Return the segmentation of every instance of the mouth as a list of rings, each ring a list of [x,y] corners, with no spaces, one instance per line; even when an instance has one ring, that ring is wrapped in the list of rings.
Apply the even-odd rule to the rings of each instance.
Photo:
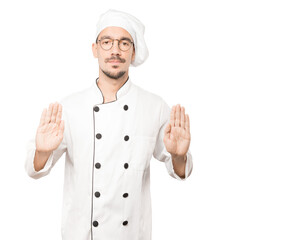
[[[111,63],[120,63],[122,62],[117,60],[114,60],[110,61],[107,62]]]

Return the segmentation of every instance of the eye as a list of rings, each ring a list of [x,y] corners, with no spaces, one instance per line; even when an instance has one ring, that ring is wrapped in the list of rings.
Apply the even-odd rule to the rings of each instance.
[[[122,43],[123,46],[129,46],[130,44],[130,42],[126,40],[123,40]]]
[[[107,45],[111,43],[110,39],[105,39],[100,42],[104,45]]]

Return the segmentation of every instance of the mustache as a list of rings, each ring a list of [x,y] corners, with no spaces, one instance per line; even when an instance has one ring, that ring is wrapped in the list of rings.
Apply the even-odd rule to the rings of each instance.
[[[127,60],[121,58],[118,56],[116,57],[106,58],[105,61],[106,63],[113,60],[117,60],[123,63]]]

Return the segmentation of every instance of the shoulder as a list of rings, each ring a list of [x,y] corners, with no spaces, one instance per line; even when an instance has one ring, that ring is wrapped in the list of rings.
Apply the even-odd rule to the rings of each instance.
[[[165,100],[159,95],[155,93],[145,89],[135,84],[134,85],[137,92],[138,98],[142,100],[144,104],[153,104],[157,106],[158,105],[162,107],[165,103],[166,104]]]

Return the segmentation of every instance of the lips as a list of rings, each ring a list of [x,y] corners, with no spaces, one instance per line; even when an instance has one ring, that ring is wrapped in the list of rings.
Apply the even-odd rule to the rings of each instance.
[[[112,63],[120,63],[122,61],[113,60],[108,62]]]

